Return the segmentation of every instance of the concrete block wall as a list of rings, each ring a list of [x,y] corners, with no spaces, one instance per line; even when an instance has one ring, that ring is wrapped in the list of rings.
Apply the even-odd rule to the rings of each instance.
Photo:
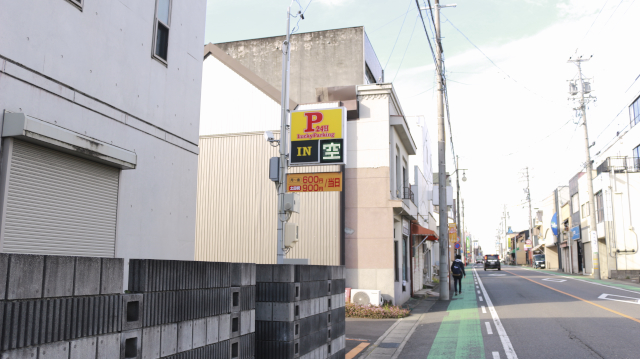
[[[0,253],[0,358],[18,358],[24,355],[29,358],[59,357],[55,353],[72,357],[91,358],[81,353],[93,348],[93,352],[107,353],[114,350],[120,351],[120,334],[123,326],[124,294],[122,294],[123,282],[123,260],[114,258],[74,257]]]
[[[129,265],[129,292],[142,294],[144,298],[141,330],[141,358],[195,358],[236,358],[253,359],[255,355],[255,286],[256,265],[247,263],[229,263],[131,259]]]
[[[345,272],[343,266],[273,265],[256,265],[256,308],[255,315],[256,359],[291,359],[298,358],[309,359],[313,358],[328,359],[345,358],[345,296]]]

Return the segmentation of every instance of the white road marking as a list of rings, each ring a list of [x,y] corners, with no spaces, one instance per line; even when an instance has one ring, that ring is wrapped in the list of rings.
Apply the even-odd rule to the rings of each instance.
[[[499,352],[492,352],[492,355],[493,359],[500,359],[500,357]]]
[[[582,282],[601,286],[608,288],[624,291],[636,294],[640,293],[639,292],[634,290],[630,290],[613,286],[611,286],[599,283],[594,282],[572,277],[570,276],[565,276],[551,273],[543,272],[549,275],[556,276],[564,278],[571,279]],[[540,272],[535,270],[527,268],[523,268],[523,269],[531,271]]]
[[[598,297],[598,299],[602,299],[621,302],[629,303],[634,304],[640,304],[640,298],[629,297],[610,294],[603,294]]]
[[[545,281],[555,282],[559,283],[567,281],[565,279],[549,278],[543,278],[545,279],[541,279]]]
[[[479,289],[479,286],[477,284],[476,287],[477,288]],[[476,283],[477,283],[477,282],[476,281]]]
[[[480,294],[481,294],[480,290],[478,290],[477,293]]]
[[[489,274],[489,276],[506,276],[506,274]]]
[[[490,323],[490,322],[486,321],[488,322],[485,322],[486,330],[487,330],[487,334],[492,335],[493,333]]]
[[[483,301],[483,297],[481,295],[479,298],[479,301]]]
[[[482,312],[482,313],[486,314],[486,307],[485,306],[481,306]]]
[[[517,359],[517,356],[508,336],[491,301],[482,283],[482,281],[479,277],[479,283],[481,288],[484,295],[487,300],[487,305],[491,314],[498,333],[500,337],[507,359]],[[474,267],[474,272],[478,273],[477,272]]]

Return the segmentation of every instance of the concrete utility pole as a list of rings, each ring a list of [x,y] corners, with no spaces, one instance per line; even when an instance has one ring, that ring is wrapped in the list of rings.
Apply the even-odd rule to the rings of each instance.
[[[439,0],[435,0],[435,8],[433,9],[436,35],[436,70],[438,73],[436,77],[437,81],[437,110],[438,132],[438,153],[439,175],[439,236],[441,244],[440,249],[440,300],[449,300],[450,293],[449,266],[449,250],[448,225],[446,179],[446,139],[444,115],[444,90],[442,64],[442,54]]]
[[[534,240],[533,242],[532,219],[531,197],[530,194],[530,185],[528,167],[526,167],[525,170],[526,172],[527,188],[526,190],[528,203],[529,211],[529,239],[531,242],[531,247],[529,250],[529,252],[525,251],[525,253],[527,257],[528,258],[531,253],[533,246]],[[526,246],[526,239],[525,241],[525,248]]]
[[[585,139],[586,168],[587,176],[587,182],[590,216],[590,237],[592,253],[593,275],[594,279],[600,279],[601,276],[599,266],[599,252],[597,234],[597,226],[595,208],[595,202],[593,188],[593,182],[592,165],[590,155],[590,146],[588,134],[587,123],[585,93],[591,93],[590,88],[586,89],[581,69],[581,63],[591,60],[589,59],[582,59],[581,57],[577,59],[569,59],[568,62],[576,64],[578,68],[579,73],[580,89],[579,108],[581,112],[583,123]],[[587,100],[589,100],[593,97],[589,96]],[[570,83],[575,86],[574,82]]]
[[[504,228],[504,234],[505,244],[507,243],[507,223],[508,215],[509,215],[506,209],[507,207],[505,203],[504,207],[503,212]],[[500,245],[502,251],[502,242]],[[507,256],[503,254],[502,254],[505,257]],[[505,248],[509,246],[507,246],[505,245]],[[506,262],[506,258],[503,258],[505,260]]]
[[[287,123],[289,112],[289,96],[290,42],[290,14],[291,4],[287,11],[286,38],[282,45],[282,75],[281,98],[281,124],[279,144],[280,161],[279,166],[278,197],[277,239],[277,264],[284,264],[284,239],[285,223],[288,221],[287,214],[284,208],[284,198],[286,191],[286,180],[288,163],[287,162],[288,149],[287,132],[288,127]]]

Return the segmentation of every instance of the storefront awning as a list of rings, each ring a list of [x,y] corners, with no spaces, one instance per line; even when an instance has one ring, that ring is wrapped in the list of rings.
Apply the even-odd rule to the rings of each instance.
[[[425,240],[430,240],[434,241],[439,239],[438,238],[437,234],[433,231],[429,229],[423,227],[415,223],[411,223],[411,234],[413,235],[422,236],[426,236]]]
[[[543,242],[542,244],[540,244],[537,246],[533,248],[533,252],[534,251],[542,249],[542,247],[546,246],[545,245]]]

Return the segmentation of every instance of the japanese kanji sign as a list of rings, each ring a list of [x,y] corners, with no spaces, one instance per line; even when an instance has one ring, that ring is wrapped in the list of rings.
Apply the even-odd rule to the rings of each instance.
[[[289,162],[290,166],[326,165],[333,164],[346,164],[346,111],[344,107],[318,110],[294,111],[291,114],[290,139],[290,149]]]
[[[328,172],[324,173],[287,173],[287,192],[319,192],[338,191],[342,191],[342,186],[343,182],[342,177],[342,173],[338,172]]]

